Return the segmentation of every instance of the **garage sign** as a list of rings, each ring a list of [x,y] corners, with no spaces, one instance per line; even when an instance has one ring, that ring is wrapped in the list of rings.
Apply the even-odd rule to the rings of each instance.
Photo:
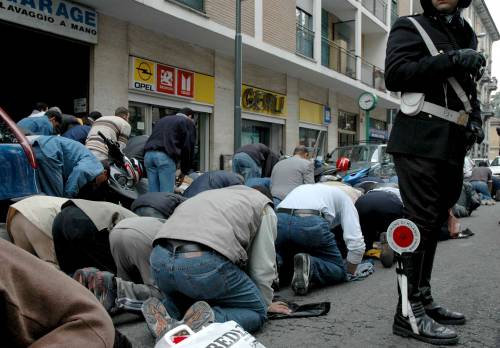
[[[98,17],[97,12],[93,9],[62,0],[0,0],[0,19],[7,21],[78,40],[90,43],[96,44],[98,40]]]

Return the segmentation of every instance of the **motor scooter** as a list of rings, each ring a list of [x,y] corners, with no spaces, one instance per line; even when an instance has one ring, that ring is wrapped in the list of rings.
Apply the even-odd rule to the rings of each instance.
[[[143,167],[140,161],[134,158],[129,158],[125,156],[119,145],[116,141],[107,138],[101,131],[97,133],[103,140],[108,149],[110,169],[108,181],[109,193],[109,200],[116,204],[120,204],[129,210],[133,201],[143,194],[148,192],[148,184]]]

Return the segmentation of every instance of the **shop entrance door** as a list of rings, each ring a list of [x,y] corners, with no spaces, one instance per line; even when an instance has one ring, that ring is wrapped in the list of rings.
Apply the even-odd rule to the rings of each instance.
[[[283,125],[279,124],[257,121],[247,119],[243,119],[242,123],[241,145],[249,144],[260,143],[267,145],[273,152],[279,154],[283,152]]]
[[[2,53],[0,57],[0,64],[2,71],[2,82],[0,86],[0,105],[16,122],[30,114],[36,102],[44,102],[51,106],[59,106],[64,114],[82,115],[88,112],[90,45],[70,40],[57,36],[0,21],[0,31],[2,35]],[[74,111],[74,100],[85,97],[87,109],[80,113]]]
[[[179,109],[175,108],[132,102],[129,103],[130,116],[129,123],[131,124],[132,128],[131,136],[144,135],[150,135],[155,123],[163,117],[177,113]],[[205,171],[209,169],[209,113],[195,112],[194,115],[194,119],[197,130],[197,140],[195,146],[195,153],[193,167],[196,170],[201,171]]]

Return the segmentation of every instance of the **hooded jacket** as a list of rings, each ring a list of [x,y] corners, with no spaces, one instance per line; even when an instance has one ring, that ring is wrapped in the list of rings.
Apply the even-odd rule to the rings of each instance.
[[[439,14],[438,13],[438,12],[434,6],[432,4],[432,0],[420,0],[421,5],[424,11],[424,14],[433,15]],[[461,9],[469,7],[472,1],[473,0],[459,0],[457,7],[459,9]]]

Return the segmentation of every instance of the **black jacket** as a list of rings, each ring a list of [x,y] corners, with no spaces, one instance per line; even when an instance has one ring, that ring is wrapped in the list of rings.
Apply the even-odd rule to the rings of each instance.
[[[471,76],[455,68],[448,54],[442,54],[432,57],[416,28],[406,17],[400,17],[392,28],[387,45],[385,79],[387,88],[392,91],[407,92],[421,92],[426,94],[426,101],[446,107],[444,85],[447,85],[448,108],[455,111],[465,110],[463,104],[447,81],[449,77],[454,76],[468,95],[473,109],[470,119],[475,118],[481,122],[480,107],[477,97],[476,84]],[[387,152],[394,154],[409,154],[428,158],[444,160],[456,164],[462,164],[466,150],[466,128],[437,117],[422,113],[412,118],[399,112],[396,118],[389,141]],[[433,41],[438,50],[444,53],[461,48],[477,49],[477,39],[471,27],[464,20],[464,25],[453,25],[445,23],[443,19],[436,16],[420,15],[414,17],[425,29]],[[449,29],[447,33],[445,26]]]
[[[129,139],[126,146],[123,151],[125,155],[129,158],[135,158],[140,160],[144,160],[144,148],[149,138],[147,135],[139,135],[141,136],[136,136],[129,138]]]
[[[162,118],[156,123],[150,136],[144,147],[144,152],[153,151],[163,151],[176,162],[180,161],[180,166],[182,173],[187,174],[192,165],[194,154],[194,150],[196,139],[196,128],[194,122],[181,114],[167,116]]]
[[[177,206],[182,203],[187,199],[175,193],[159,192],[150,192],[144,194],[140,196],[131,204],[131,209],[134,213],[136,209],[143,207],[149,207],[153,208],[157,210],[165,216],[165,218],[169,218],[173,213]]]
[[[203,174],[194,180],[191,184],[185,191],[183,195],[186,198],[190,198],[202,192],[209,190],[222,188],[230,186],[240,185],[244,184],[238,175],[232,172],[223,171],[222,169],[217,171],[210,171]]]
[[[261,143],[254,144],[248,144],[243,146],[238,149],[234,154],[243,152],[247,154],[256,162],[258,166],[262,168],[262,173],[261,177],[270,177],[274,166],[279,160],[279,156],[273,152],[265,145]]]

